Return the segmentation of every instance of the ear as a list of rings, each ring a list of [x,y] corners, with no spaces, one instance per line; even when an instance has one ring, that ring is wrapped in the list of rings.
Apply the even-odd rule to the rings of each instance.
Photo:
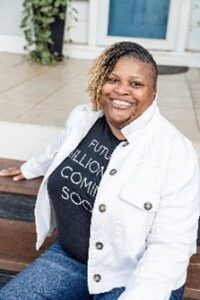
[[[154,95],[156,99],[157,93],[157,84],[154,88]]]
[[[153,101],[157,100],[157,96],[158,98],[157,93],[157,89],[155,89],[155,92]]]

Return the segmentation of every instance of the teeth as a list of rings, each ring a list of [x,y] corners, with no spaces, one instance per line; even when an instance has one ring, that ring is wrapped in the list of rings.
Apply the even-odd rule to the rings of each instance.
[[[113,104],[121,108],[127,108],[131,106],[132,104],[129,102],[122,100],[114,99],[116,100],[112,100]]]

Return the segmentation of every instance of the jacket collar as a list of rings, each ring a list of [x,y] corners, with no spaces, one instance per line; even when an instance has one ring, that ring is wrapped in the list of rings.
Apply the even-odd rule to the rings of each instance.
[[[134,139],[136,135],[140,134],[141,130],[142,129],[146,127],[150,122],[158,110],[159,110],[157,104],[157,96],[156,96],[153,102],[143,114],[126,126],[122,129],[122,132],[126,139],[130,142]],[[88,121],[87,124],[89,127],[93,125],[97,119],[103,115],[103,111],[100,111],[102,110],[96,112],[92,111],[92,106],[90,103],[88,107],[87,105],[88,111],[88,113],[91,114],[91,117],[89,118],[91,123],[89,125]]]
[[[151,121],[156,113],[160,109],[158,109],[156,97],[153,102],[143,114],[126,126],[121,130],[123,134],[129,142],[130,141],[135,137],[135,135],[140,133],[142,129],[144,129]]]

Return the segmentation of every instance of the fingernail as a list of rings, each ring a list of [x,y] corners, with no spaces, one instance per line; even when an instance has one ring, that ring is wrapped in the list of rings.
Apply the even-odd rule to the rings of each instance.
[[[13,181],[17,181],[18,179],[15,177],[13,177]]]

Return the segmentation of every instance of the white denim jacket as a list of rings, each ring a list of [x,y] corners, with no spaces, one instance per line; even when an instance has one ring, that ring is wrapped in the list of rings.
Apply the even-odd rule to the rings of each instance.
[[[100,293],[108,291],[115,287],[125,286],[127,288],[118,299],[123,300],[168,300],[172,291],[184,284],[186,277],[186,271],[190,257],[196,250],[197,222],[200,210],[199,177],[197,158],[190,141],[185,137],[161,115],[155,101],[139,118],[121,130],[128,141],[128,145],[121,143],[115,149],[101,181],[94,205],[92,216],[88,265],[88,286],[91,293]],[[47,181],[50,174],[79,143],[87,133],[96,120],[101,116],[102,112],[93,112],[90,105],[80,105],[74,109],[67,121],[65,129],[57,140],[49,146],[43,154],[28,161],[22,167],[22,171],[27,179],[45,175],[38,194],[35,211],[37,236],[37,250],[41,246],[47,235],[56,227],[54,213],[47,193]],[[96,242],[100,242],[104,245],[101,250],[96,247]],[[113,169],[117,170],[110,173]]]

